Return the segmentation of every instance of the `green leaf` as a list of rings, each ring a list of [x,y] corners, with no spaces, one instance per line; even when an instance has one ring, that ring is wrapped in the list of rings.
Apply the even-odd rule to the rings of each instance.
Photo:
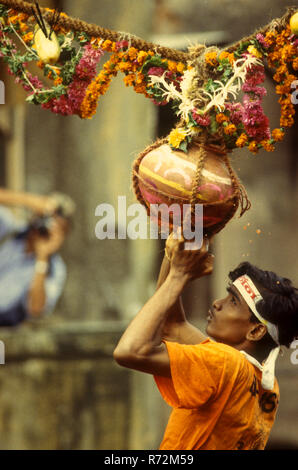
[[[181,142],[179,146],[179,149],[186,153],[187,153],[188,146],[188,142],[189,141],[185,140]]]

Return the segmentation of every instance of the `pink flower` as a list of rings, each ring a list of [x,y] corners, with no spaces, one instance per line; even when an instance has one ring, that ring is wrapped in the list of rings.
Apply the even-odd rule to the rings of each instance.
[[[81,104],[85,96],[87,88],[97,73],[97,66],[104,52],[103,50],[94,48],[89,44],[84,45],[84,52],[82,57],[76,67],[73,80],[68,87],[67,95],[62,95],[58,98],[54,98],[41,106],[57,114],[68,115],[75,114],[80,115],[80,110]]]
[[[244,108],[243,107],[241,104],[242,103],[226,103],[225,107],[230,113],[230,121],[234,124],[236,125],[241,123],[243,119]]]
[[[210,125],[210,117],[206,115],[207,116],[202,116],[196,112],[195,108],[191,113],[192,115],[192,117],[197,124],[201,126],[206,126]]]
[[[263,48],[267,49],[269,46],[269,45],[266,41],[264,36],[262,35],[264,34],[258,33],[256,36],[257,41],[261,44]]]
[[[96,74],[96,69],[99,62],[104,53],[104,51],[100,49],[96,49],[89,44],[87,44],[83,47],[84,51],[83,55],[76,67],[75,75],[81,79],[93,79]]]
[[[162,76],[164,74],[165,70],[164,68],[160,67],[152,67],[147,71],[148,75],[158,76]]]
[[[116,47],[118,52],[119,50],[127,48],[129,43],[128,42],[127,40],[124,40],[116,42]]]
[[[244,95],[243,104],[244,105],[243,122],[248,136],[252,138],[258,142],[262,140],[270,138],[270,133],[269,120],[263,111],[261,103],[261,99],[257,97],[256,99],[250,99],[249,95]]]

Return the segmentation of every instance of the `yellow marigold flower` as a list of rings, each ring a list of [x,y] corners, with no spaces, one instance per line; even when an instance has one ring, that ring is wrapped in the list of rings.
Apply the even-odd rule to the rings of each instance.
[[[283,140],[285,133],[280,129],[274,129],[272,132],[272,137],[275,141],[279,141],[278,142]]]
[[[186,132],[182,129],[181,128],[176,129],[173,129],[169,135],[169,144],[178,149],[182,141],[184,141],[186,136]]]
[[[251,45],[247,48],[247,49],[249,53],[253,55],[258,58],[262,58],[262,55],[255,46]]]
[[[236,131],[237,129],[235,125],[234,124],[230,124],[224,128],[224,131],[226,135],[233,135]]]
[[[219,113],[216,115],[216,119],[217,123],[222,123],[226,121],[228,121],[228,117],[224,114],[223,113]]]
[[[242,133],[239,137],[236,142],[236,146],[240,148],[241,148],[245,146],[248,140],[248,138],[246,134],[244,133]]]
[[[184,64],[181,62],[180,61],[177,65],[177,72],[182,73],[183,73],[186,67],[185,64]]]
[[[169,60],[168,61],[168,70],[174,73],[177,71],[177,63],[175,61]]]
[[[138,54],[137,59],[138,63],[142,65],[145,61],[146,60],[148,55],[147,52],[143,51],[140,51]]]
[[[210,52],[205,54],[205,60],[208,65],[215,66],[218,64],[217,57],[217,52]]]

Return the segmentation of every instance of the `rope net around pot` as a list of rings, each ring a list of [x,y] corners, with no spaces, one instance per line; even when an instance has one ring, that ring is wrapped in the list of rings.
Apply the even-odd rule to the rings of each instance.
[[[153,204],[170,206],[174,204],[180,206],[180,220],[183,221],[182,208],[185,204],[190,207],[191,223],[191,229],[194,230],[198,221],[196,217],[195,204],[203,204],[203,234],[209,237],[221,231],[236,213],[240,206],[240,218],[251,206],[245,190],[232,167],[226,151],[223,147],[194,141],[187,154],[181,151],[173,151],[168,144],[167,137],[158,140],[141,152],[133,164],[132,177],[132,186],[138,201],[146,208],[148,216],[152,217],[151,209]],[[170,232],[174,229],[173,215],[171,212],[169,217]],[[161,233],[161,222],[159,218],[155,220]]]

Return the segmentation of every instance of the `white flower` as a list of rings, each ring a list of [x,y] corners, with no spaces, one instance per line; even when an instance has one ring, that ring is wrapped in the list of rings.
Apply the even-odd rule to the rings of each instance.
[[[263,65],[261,61],[254,56],[248,55],[247,57],[241,58],[234,62],[233,67],[233,75],[228,81],[225,85],[221,82],[217,80],[213,81],[219,85],[212,95],[203,89],[203,93],[208,96],[210,100],[208,104],[204,110],[204,113],[214,106],[218,108],[221,112],[225,106],[225,102],[231,94],[235,100],[237,94],[241,89],[242,83],[244,82],[248,69],[253,65]]]

